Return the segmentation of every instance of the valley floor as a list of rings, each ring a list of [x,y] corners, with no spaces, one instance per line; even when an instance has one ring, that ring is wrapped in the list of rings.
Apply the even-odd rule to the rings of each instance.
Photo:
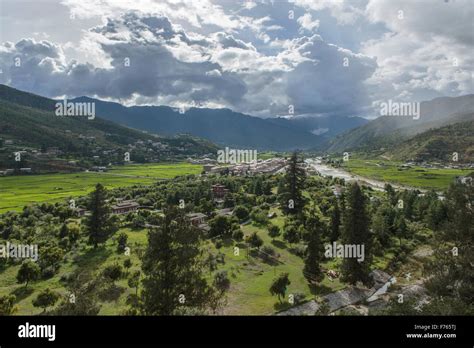
[[[402,168],[400,163],[389,161],[357,159],[351,159],[343,164],[343,169],[347,171],[351,174],[359,176],[363,180],[367,177],[369,185],[371,181],[377,181],[377,186],[383,188],[384,183],[390,183],[399,188],[428,190],[443,191],[447,189],[451,183],[455,181],[456,177],[465,176],[473,172],[473,169],[432,168],[426,168],[419,166],[412,166],[408,168]]]
[[[88,172],[60,174],[29,175],[0,177],[0,213],[12,210],[21,211],[25,205],[44,202],[53,203],[86,194],[92,190],[99,181],[107,188],[130,186],[137,184],[151,184],[157,180],[168,179],[187,174],[199,174],[202,170],[202,166],[186,163],[155,163],[153,164],[134,164],[112,167],[108,172]]]

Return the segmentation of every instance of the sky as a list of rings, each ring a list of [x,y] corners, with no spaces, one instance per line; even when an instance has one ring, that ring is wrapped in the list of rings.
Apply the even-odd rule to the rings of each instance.
[[[226,108],[260,117],[286,116],[293,109],[294,115],[375,117],[380,104],[388,101],[417,102],[443,96],[459,96],[473,93],[474,39],[474,0],[316,0],[262,1],[240,0],[54,0],[0,0],[0,83],[52,98],[70,98],[85,95],[128,105],[166,105],[185,108],[192,107]]]

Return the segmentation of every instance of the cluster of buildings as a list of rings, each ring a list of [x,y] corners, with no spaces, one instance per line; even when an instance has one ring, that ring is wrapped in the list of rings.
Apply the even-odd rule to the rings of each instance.
[[[274,174],[278,172],[283,170],[287,165],[287,161],[283,158],[273,158],[265,160],[259,160],[253,163],[241,163],[233,165],[217,165],[216,160],[211,163],[204,164],[203,168],[205,173],[213,174],[217,174],[228,170],[229,174],[240,176],[246,175],[265,174]]]
[[[111,206],[112,214],[119,215],[131,213],[138,211],[140,209],[146,209],[146,207],[141,207],[139,203],[134,200],[119,200],[119,201]],[[210,228],[209,224],[207,222],[207,215],[197,212],[193,212],[186,214],[186,217],[192,225],[205,232],[209,232]],[[213,197],[221,200],[228,191],[223,185],[213,185],[212,189]],[[225,208],[223,209],[216,210],[215,214],[218,215],[231,217],[233,214],[233,208]],[[75,209],[76,216],[81,217],[90,215],[90,211],[82,207],[79,207]],[[145,227],[151,228],[158,226],[146,224]]]
[[[138,203],[134,200],[121,200],[115,204],[112,205],[111,208],[112,213],[117,215],[126,214],[131,212],[135,212],[140,208],[140,204]],[[75,212],[78,217],[89,215],[90,212],[86,209],[81,207],[75,208]]]
[[[3,171],[0,171],[0,176],[4,176],[11,175],[15,174],[15,170],[13,169],[7,169]],[[28,174],[32,173],[32,168],[26,167],[22,168],[21,168],[17,171],[21,174]]]
[[[117,203],[111,207],[113,215],[114,214],[124,214],[137,211],[138,210],[140,206],[136,201],[132,200],[124,200],[122,201]]]
[[[430,169],[474,169],[474,164],[472,163],[461,163],[457,162],[451,163],[429,162],[424,161],[422,162],[415,162],[411,161],[413,162],[407,162],[399,166],[399,168],[406,169],[417,166],[420,167]]]

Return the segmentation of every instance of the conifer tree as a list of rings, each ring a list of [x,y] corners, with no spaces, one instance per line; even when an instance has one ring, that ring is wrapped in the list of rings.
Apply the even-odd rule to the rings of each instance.
[[[143,288],[141,295],[140,312],[145,315],[170,315],[184,313],[188,311],[198,311],[203,312],[210,308],[214,310],[218,307],[222,294],[213,287],[209,285],[204,274],[205,267],[200,246],[201,234],[199,230],[189,223],[181,210],[174,207],[168,207],[163,210],[165,215],[158,227],[151,229],[148,233],[148,246],[143,258],[142,267],[144,278],[142,282]]]
[[[370,280],[369,277],[370,266],[372,258],[371,251],[371,234],[369,228],[369,218],[366,205],[366,199],[359,185],[355,182],[349,186],[348,193],[346,197],[346,207],[344,213],[343,229],[342,240],[344,244],[349,244],[353,245],[364,246],[364,260],[360,263],[356,257],[351,258],[347,257],[344,258],[341,266],[342,280],[354,284],[358,281],[368,284]]]
[[[305,187],[306,175],[305,169],[302,166],[302,160],[296,151],[294,152],[290,158],[287,170],[283,180],[282,192],[279,198],[282,210],[285,214],[300,215],[302,212],[306,202],[305,198],[303,195],[303,191]]]
[[[339,203],[337,199],[337,198],[333,200],[333,206],[331,212],[331,228],[330,241],[333,242],[339,239],[340,233],[341,216],[341,212],[339,208]]]
[[[325,233],[326,227],[318,215],[316,211],[313,210],[307,220],[306,226],[307,230],[304,236],[304,238],[307,243],[307,247],[305,253],[303,274],[309,282],[318,282],[322,280],[323,274],[320,268],[320,264],[323,260],[324,252],[324,248],[322,242],[322,237]]]
[[[105,243],[112,233],[117,229],[110,216],[110,208],[106,202],[107,196],[106,188],[99,183],[89,197],[89,209],[91,214],[86,221],[86,231],[89,238],[88,242],[96,248],[100,244]]]

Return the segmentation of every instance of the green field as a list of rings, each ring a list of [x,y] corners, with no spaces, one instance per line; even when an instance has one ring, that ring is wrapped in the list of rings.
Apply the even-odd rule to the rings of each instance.
[[[52,203],[74,197],[84,195],[91,191],[97,183],[101,183],[108,188],[113,188],[123,186],[130,186],[136,184],[150,184],[160,179],[167,179],[182,175],[193,174],[197,174],[201,172],[203,166],[186,163],[176,163],[172,164],[151,164],[118,166],[114,167],[109,171],[104,173],[90,172],[75,173],[14,176],[0,177],[0,213],[10,210],[21,210],[25,205],[37,202],[47,202]]]
[[[234,315],[269,315],[277,311],[291,307],[287,299],[290,294],[304,294],[307,300],[331,292],[339,290],[346,286],[337,279],[331,282],[327,277],[316,287],[310,287],[302,272],[305,263],[300,257],[291,252],[289,244],[280,237],[273,242],[266,229],[251,225],[246,225],[242,227],[245,236],[255,232],[261,237],[265,244],[276,250],[278,263],[271,264],[256,255],[248,257],[246,249],[241,249],[239,257],[234,255],[234,245],[224,246],[219,250],[225,254],[226,263],[221,269],[227,270],[231,282],[225,314]],[[284,272],[289,273],[290,285],[287,290],[286,302],[280,303],[276,297],[270,294],[269,289],[275,277]],[[284,217],[279,209],[271,209],[279,215],[270,222],[283,228]],[[330,261],[322,265],[327,268],[334,268],[336,261]]]
[[[95,249],[82,242],[76,252],[72,251],[67,254],[58,273],[51,278],[31,283],[26,290],[23,284],[17,284],[16,277],[20,264],[8,267],[0,272],[0,296],[8,294],[14,294],[17,298],[16,304],[17,308],[16,315],[36,315],[40,313],[42,309],[36,308],[32,305],[32,301],[40,291],[48,288],[66,297],[68,293],[60,277],[66,276],[77,269],[84,271],[97,271],[104,268],[109,265],[118,263],[122,265],[124,260],[130,258],[132,266],[128,272],[133,272],[140,269],[140,261],[137,255],[134,251],[137,247],[146,245],[147,237],[146,230],[137,230],[133,231],[127,228],[121,230],[129,236],[128,243],[131,249],[131,253],[130,257],[116,253],[116,243],[113,238],[109,239],[104,247]],[[101,309],[99,314],[104,315],[117,315],[128,307],[124,302],[128,294],[134,291],[127,286],[127,278],[122,278],[115,283],[123,290],[119,296],[115,298],[116,294],[110,294],[110,299],[101,301]]]
[[[372,179],[413,187],[426,189],[443,190],[447,189],[454,180],[456,176],[465,176],[472,172],[472,169],[442,169],[426,168],[414,166],[408,169],[400,169],[401,162],[397,162],[378,160],[371,160],[351,158],[349,161],[343,163],[343,168],[348,171],[355,174]]]

